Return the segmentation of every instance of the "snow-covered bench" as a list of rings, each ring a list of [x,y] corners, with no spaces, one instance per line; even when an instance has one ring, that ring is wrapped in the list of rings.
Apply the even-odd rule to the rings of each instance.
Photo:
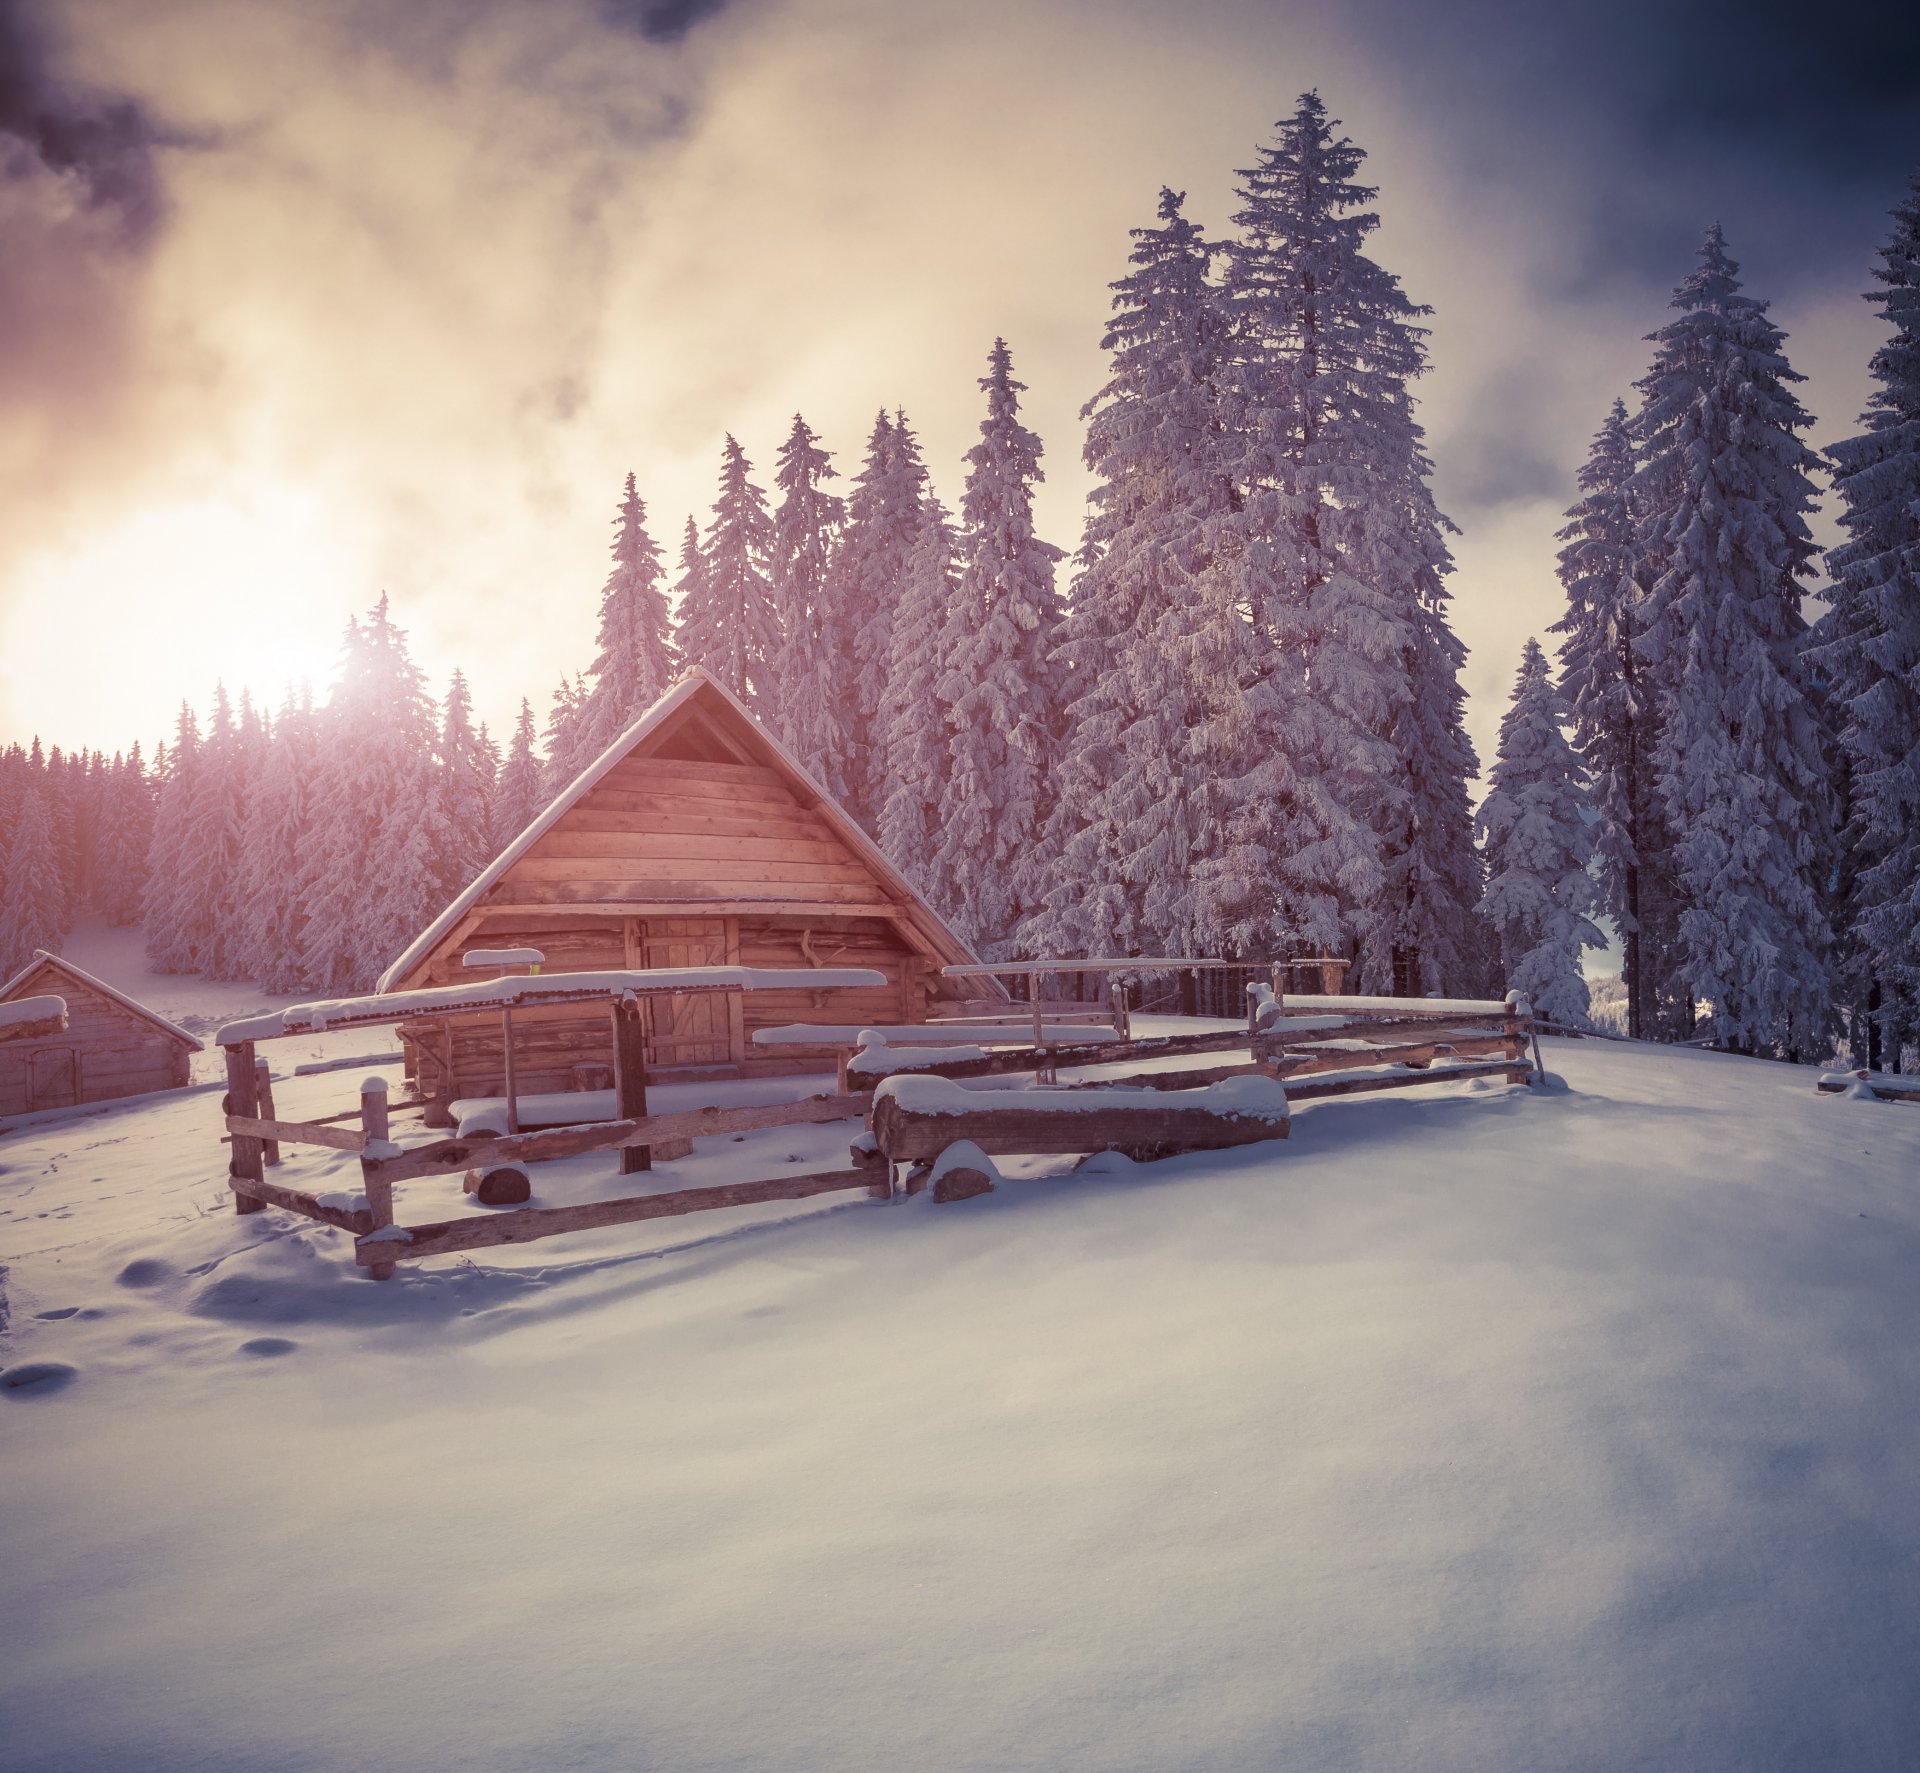
[[[1055,1089],[980,1089],[937,1077],[897,1076],[882,1081],[875,1093],[871,1132],[879,1156],[887,1163],[936,1164],[950,1148],[965,1142],[987,1155],[1121,1152],[1140,1160],[1193,1150],[1218,1149],[1288,1137],[1291,1112],[1285,1088],[1274,1078],[1247,1074],[1195,1089],[1169,1090],[1117,1085]],[[936,1199],[956,1199],[991,1188],[991,1176],[968,1164],[944,1191],[936,1184]]]

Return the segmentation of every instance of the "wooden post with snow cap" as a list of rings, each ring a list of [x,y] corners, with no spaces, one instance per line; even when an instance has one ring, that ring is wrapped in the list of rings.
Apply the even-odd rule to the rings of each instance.
[[[360,1095],[361,1109],[363,1190],[367,1200],[372,1236],[394,1226],[393,1182],[377,1172],[377,1159],[392,1155],[389,1140],[388,1085],[383,1077],[371,1076],[363,1080]],[[367,1256],[364,1250],[361,1255],[371,1279],[382,1280],[392,1277],[395,1262]]]
[[[1518,1067],[1528,1066],[1527,1050],[1529,1038],[1532,1045],[1531,1068],[1523,1073],[1509,1072],[1509,1082],[1522,1081],[1537,1085],[1544,1076],[1537,1033],[1533,1026],[1530,1005],[1524,996],[1516,990],[1509,990],[1505,995],[1506,1025],[1504,1031],[1506,1042],[1506,1056]]]
[[[259,1118],[259,1075],[253,1043],[243,1042],[225,1049],[227,1076],[226,1114],[247,1119]],[[229,1165],[230,1184],[234,1189],[235,1214],[249,1214],[262,1210],[267,1203],[244,1189],[244,1182],[263,1183],[264,1142],[251,1134],[232,1132]]]
[[[612,1002],[612,1025],[616,1119],[641,1119],[647,1117],[647,1073],[645,1056],[644,1011],[636,996],[630,992]],[[619,1156],[619,1173],[623,1175],[647,1172],[653,1167],[651,1146],[621,1146]]]

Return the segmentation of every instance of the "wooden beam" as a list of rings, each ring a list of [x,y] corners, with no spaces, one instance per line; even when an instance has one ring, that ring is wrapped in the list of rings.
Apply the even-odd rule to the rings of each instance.
[[[234,1184],[236,1188],[244,1186],[245,1192],[263,1205],[273,1205],[362,1236],[373,1230],[371,1212],[364,1208],[350,1211],[324,1206],[312,1194],[249,1178]]]
[[[1530,1066],[1504,1061],[1439,1066],[1421,1070],[1407,1069],[1348,1077],[1339,1077],[1286,1084],[1290,1101],[1298,1102],[1483,1077],[1504,1076],[1509,1083],[1528,1083],[1533,1074]]]
[[[259,1137],[241,1132],[234,1133],[229,1160],[230,1185],[235,1191],[235,1213],[243,1215],[262,1210],[264,1203],[251,1189],[240,1186],[263,1183],[264,1143]],[[256,1117],[259,1105],[255,1047],[249,1041],[226,1049],[227,1097],[225,1106],[229,1115],[249,1119]]]
[[[320,1146],[356,1153],[362,1149],[363,1140],[359,1130],[335,1127],[316,1122],[293,1122],[263,1117],[251,1117],[229,1114],[226,1123],[229,1131],[237,1135],[249,1135],[262,1140],[285,1140],[292,1143]]]
[[[407,1240],[384,1240],[372,1245],[364,1237],[356,1247],[356,1260],[366,1263],[418,1258],[504,1244],[523,1243],[555,1235],[723,1208],[805,1198],[838,1191],[875,1192],[872,1174],[844,1171],[804,1174],[685,1191],[583,1203],[559,1208],[532,1208],[410,1227]]]
[[[270,1123],[276,1118],[270,1070],[267,1060],[262,1056],[255,1059],[256,1093],[256,1107],[263,1120]],[[263,1160],[266,1165],[279,1166],[282,1161],[279,1141],[276,1136],[268,1135],[263,1139]]]
[[[424,1144],[377,1163],[378,1172],[390,1182],[452,1172],[477,1164],[528,1163],[624,1147],[659,1145],[701,1137],[777,1127],[814,1124],[863,1117],[869,1098],[863,1094],[847,1094],[744,1107],[712,1107],[658,1116],[632,1117],[504,1137],[477,1136]]]

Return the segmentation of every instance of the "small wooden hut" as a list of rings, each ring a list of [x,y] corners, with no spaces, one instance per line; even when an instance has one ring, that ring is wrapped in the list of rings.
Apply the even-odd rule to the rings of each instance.
[[[190,1055],[201,1048],[200,1040],[71,962],[39,950],[31,962],[0,988],[0,1004],[47,996],[62,998],[67,1005],[66,1029],[0,1043],[0,1115],[31,1112],[185,1087],[190,1082]]]
[[[753,1044],[756,1029],[795,1023],[859,1025],[924,1022],[933,999],[979,996],[980,985],[942,979],[939,968],[977,958],[784,746],[713,675],[694,667],[582,774],[418,937],[379,980],[382,993],[498,976],[499,967],[465,967],[464,953],[525,947],[541,951],[543,972],[714,965],[878,969],[887,983],[863,988],[700,994],[648,1002],[649,1064],[671,1076],[731,1076],[818,1069],[821,1054]],[[479,1015],[400,1026],[409,1078],[436,1103],[500,1094],[506,1081],[500,1018]],[[516,1089],[529,1092],[576,1089],[612,1060],[607,1016],[559,1006],[514,1018]]]

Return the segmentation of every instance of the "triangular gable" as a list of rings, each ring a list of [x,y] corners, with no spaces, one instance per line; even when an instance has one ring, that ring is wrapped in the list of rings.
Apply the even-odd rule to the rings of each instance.
[[[162,1017],[149,1008],[69,961],[43,950],[37,950],[33,960],[0,988],[0,1001],[10,1001],[16,997],[39,994],[24,988],[39,975],[49,970],[132,1013],[195,1051],[201,1050],[203,1043],[199,1038]]]
[[[701,666],[692,667],[590,765],[460,894],[380,977],[378,990],[394,991],[425,964],[471,909],[628,758],[654,737],[669,735],[672,747],[719,762],[743,762],[773,771],[901,908],[900,918],[945,965],[978,964],[978,957],[943,920],[830,794],[736,696]],[[687,915],[698,915],[698,903],[689,901]],[[985,980],[969,989],[993,989]]]

